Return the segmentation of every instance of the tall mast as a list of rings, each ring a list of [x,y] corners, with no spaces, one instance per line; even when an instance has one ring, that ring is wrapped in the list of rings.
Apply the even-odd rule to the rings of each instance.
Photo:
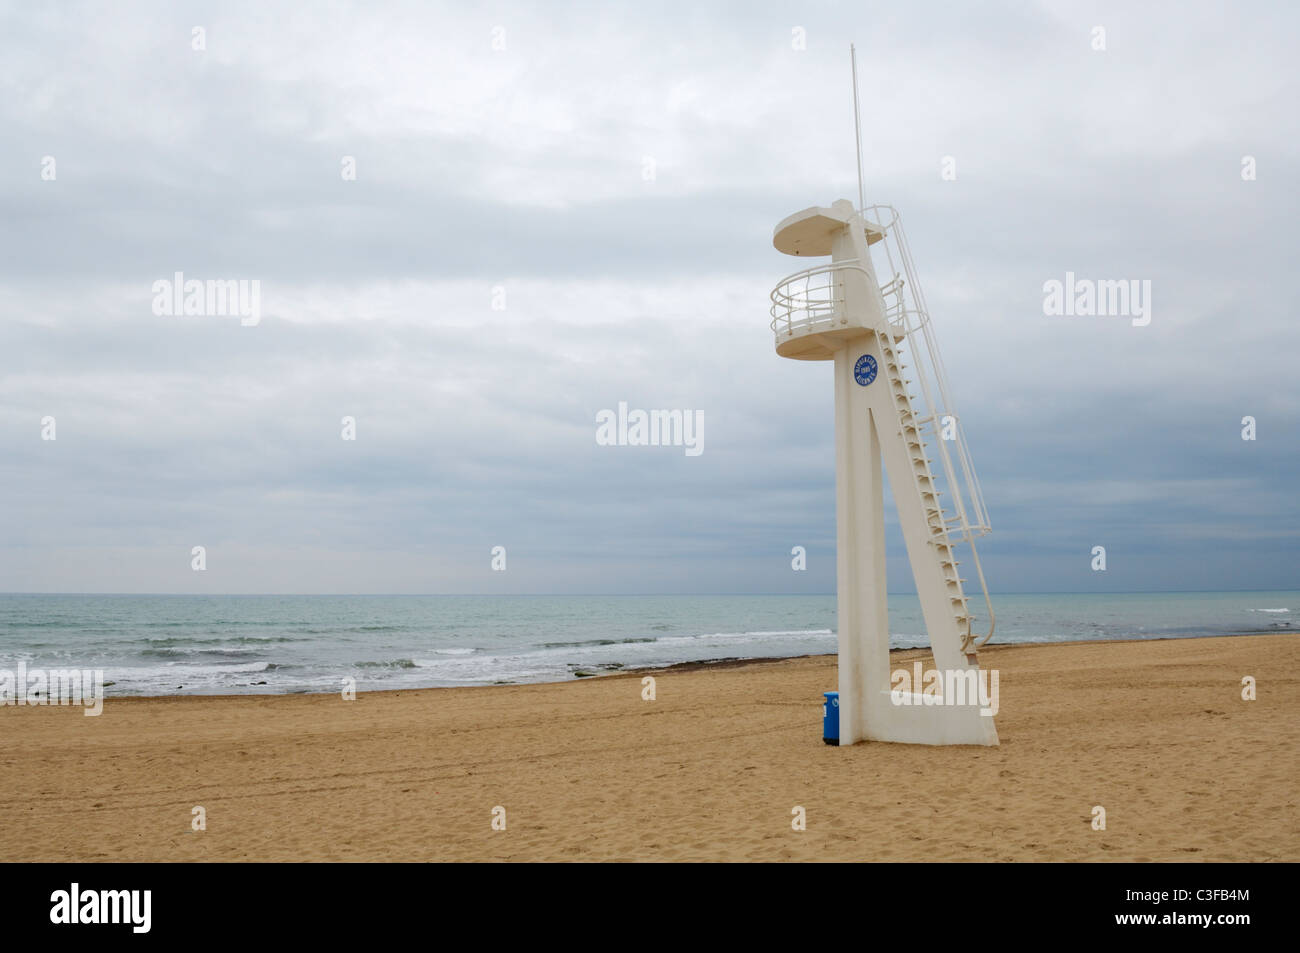
[[[857,167],[859,200],[858,209],[865,208],[865,197],[863,181],[862,152],[862,147],[860,125],[860,112],[858,96],[858,87],[856,69],[856,55],[854,47],[851,43],[851,57],[856,145],[857,151]]]

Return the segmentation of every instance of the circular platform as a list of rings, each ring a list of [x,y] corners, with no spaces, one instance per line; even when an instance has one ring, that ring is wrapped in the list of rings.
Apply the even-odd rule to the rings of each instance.
[[[831,254],[834,235],[848,225],[857,214],[847,200],[839,200],[832,208],[812,207],[795,213],[780,222],[775,228],[773,243],[776,249],[787,254],[804,257],[827,256]],[[875,223],[864,222],[868,246],[884,239],[884,229]]]

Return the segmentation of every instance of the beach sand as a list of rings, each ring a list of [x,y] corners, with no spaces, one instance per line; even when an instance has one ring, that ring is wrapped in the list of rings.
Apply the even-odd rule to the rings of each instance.
[[[663,670],[655,673],[657,700],[643,701],[640,673],[556,684],[362,693],[353,702],[332,696],[110,698],[97,719],[76,708],[0,708],[0,861],[488,860],[850,860],[1297,861],[1300,857],[1296,802],[1300,720],[1300,637],[1290,635],[996,647],[980,652],[983,666],[1000,670],[999,748],[939,748],[867,743],[839,749],[821,742],[821,692],[836,687],[835,656]],[[1257,678],[1258,700],[1242,701],[1242,677]],[[191,831],[192,807],[206,809],[206,831]],[[793,807],[806,809],[806,831],[792,830]],[[1091,829],[1095,805],[1106,808],[1106,830]],[[496,806],[505,808],[506,830],[490,827]],[[895,665],[909,665],[920,652],[895,653]]]

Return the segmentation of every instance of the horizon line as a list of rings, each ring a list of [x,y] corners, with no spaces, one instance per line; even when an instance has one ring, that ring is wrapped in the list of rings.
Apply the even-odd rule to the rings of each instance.
[[[326,597],[371,598],[521,597],[526,598],[549,597],[707,597],[730,596],[763,597],[804,596],[835,597],[836,591],[818,592],[538,592],[514,593],[470,592],[312,593],[308,592],[212,592],[32,591],[0,591],[0,596],[116,596],[193,597]],[[1281,589],[1262,588],[1258,589],[1165,589],[1143,590],[1048,590],[991,592],[990,595],[1071,595],[1186,594],[1300,592],[1300,588]],[[886,591],[887,596],[903,595],[916,596],[915,591]]]

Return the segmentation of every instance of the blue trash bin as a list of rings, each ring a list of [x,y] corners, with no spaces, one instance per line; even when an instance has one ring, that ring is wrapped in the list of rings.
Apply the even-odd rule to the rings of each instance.
[[[839,691],[829,691],[824,693],[825,699],[823,706],[823,740],[825,744],[839,746]]]

